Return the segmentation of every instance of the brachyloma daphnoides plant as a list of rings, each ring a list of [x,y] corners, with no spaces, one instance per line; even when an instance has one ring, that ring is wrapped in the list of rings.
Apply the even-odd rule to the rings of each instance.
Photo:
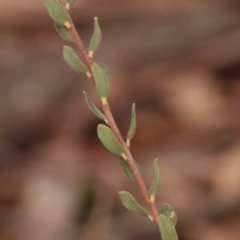
[[[102,38],[102,32],[98,22],[98,18],[94,17],[94,31],[87,50],[85,48],[80,36],[77,31],[70,15],[70,9],[76,0],[43,0],[49,14],[55,24],[56,31],[64,40],[75,43],[84,61],[84,63],[70,46],[63,46],[63,57],[69,67],[78,73],[86,75],[92,82],[96,90],[97,95],[101,102],[102,106],[102,112],[97,108],[91,100],[86,92],[83,91],[88,106],[92,113],[105,122],[105,124],[99,124],[97,128],[97,134],[102,144],[111,152],[120,158],[120,163],[124,171],[131,181],[136,181],[148,206],[149,212],[138,203],[131,193],[124,191],[120,191],[119,195],[123,205],[130,211],[134,213],[148,218],[159,227],[162,240],[178,240],[177,232],[175,228],[177,220],[177,216],[173,207],[169,204],[164,204],[159,213],[155,204],[155,198],[159,191],[162,183],[162,177],[158,165],[158,159],[155,160],[153,166],[153,178],[149,190],[143,180],[141,167],[134,159],[130,150],[130,143],[136,131],[136,116],[135,103],[132,107],[132,113],[130,127],[125,140],[117,127],[108,102],[108,98],[110,91],[110,87],[109,83],[110,77],[109,71],[106,65],[94,62],[93,56],[100,46]]]

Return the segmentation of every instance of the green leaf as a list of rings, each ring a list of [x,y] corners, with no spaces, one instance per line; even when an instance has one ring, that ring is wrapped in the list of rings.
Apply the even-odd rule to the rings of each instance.
[[[63,25],[67,22],[69,22],[69,17],[66,11],[62,5],[60,4],[58,0],[44,0],[44,4],[47,9],[48,12],[50,16],[54,21],[55,22],[61,25]]]
[[[120,159],[120,163],[122,167],[123,168],[125,173],[127,176],[131,181],[135,181],[136,179],[131,169],[130,168],[129,164],[121,157]],[[142,170],[139,164],[135,161],[135,163],[137,167],[140,174],[142,175]]]
[[[143,172],[141,167],[135,160],[135,163],[141,176],[143,176]]]
[[[130,127],[127,135],[127,145],[130,146],[130,141],[133,137],[136,131],[136,117],[135,102],[132,107],[132,114]]]
[[[171,219],[166,216],[162,214],[160,214],[159,219],[159,224],[162,240],[178,240],[178,238],[176,230],[171,220]]]
[[[67,5],[68,3],[71,7],[75,2],[77,0],[67,0]]]
[[[159,191],[160,187],[162,183],[162,177],[158,166],[158,162],[157,158],[154,162],[154,166],[153,177],[152,183],[150,187],[149,192],[150,199],[152,199],[152,197],[154,202],[154,198],[156,196]]]
[[[79,58],[71,47],[65,46],[64,45],[63,55],[64,59],[69,66],[75,71],[79,73],[87,73],[88,71],[87,67],[84,64]]]
[[[100,64],[100,66],[104,69],[106,74],[108,78],[109,81],[110,79],[110,72],[108,68],[105,64]]]
[[[122,167],[123,168],[125,173],[127,176],[131,181],[135,181],[136,180],[134,175],[131,169],[130,168],[128,163],[121,157],[120,159],[120,163]]]
[[[123,148],[116,137],[113,133],[111,129],[108,127],[102,124],[99,124],[97,129],[97,133],[100,140],[105,147],[111,152],[115,154],[120,156],[125,153]]]
[[[64,26],[57,23],[55,23],[55,28],[58,33],[64,40],[68,41],[73,42],[73,40],[72,36],[68,30]]]
[[[161,209],[161,214],[162,214],[168,217],[169,218],[170,218],[174,225],[175,226],[177,222],[177,216],[176,212],[173,207],[169,204],[164,204]]]
[[[100,45],[102,38],[102,34],[101,29],[98,23],[98,19],[96,16],[94,19],[94,30],[93,35],[90,42],[88,49],[90,57],[92,57],[93,53],[97,51]]]
[[[129,210],[136,214],[143,216],[144,216],[148,217],[149,215],[148,211],[141,206],[129,192],[125,191],[120,191],[119,194],[121,200],[123,205]]]
[[[100,111],[98,109],[93,103],[86,92],[84,91],[82,92],[84,93],[86,100],[87,104],[89,108],[92,112],[94,115],[103,120],[106,122],[107,121],[105,115]]]
[[[101,99],[107,98],[109,94],[109,81],[104,69],[98,64],[97,63],[93,63],[92,71],[93,73],[96,84],[96,88],[98,96]]]

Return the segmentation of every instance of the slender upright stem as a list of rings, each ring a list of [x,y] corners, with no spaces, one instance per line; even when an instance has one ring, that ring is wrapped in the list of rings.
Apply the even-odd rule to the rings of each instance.
[[[124,149],[127,158],[126,160],[134,175],[136,179],[143,196],[148,205],[152,215],[152,219],[154,223],[158,225],[158,212],[155,203],[151,202],[149,197],[148,192],[146,185],[143,180],[143,179],[136,166],[132,155],[130,150],[120,132],[117,126],[108,103],[106,101],[106,104],[102,104],[103,110],[109,125],[112,131],[119,141]],[[71,19],[71,26],[68,28],[76,44],[84,58],[88,66],[89,71],[91,74],[91,80],[95,83],[94,77],[92,73],[92,66],[93,62],[92,60],[88,55],[86,50],[85,49],[81,39]]]

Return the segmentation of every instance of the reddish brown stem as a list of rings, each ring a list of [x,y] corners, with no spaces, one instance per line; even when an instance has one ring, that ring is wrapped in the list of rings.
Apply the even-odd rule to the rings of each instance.
[[[83,56],[88,65],[90,69],[89,69],[91,72],[92,61],[89,57],[87,53],[80,37],[72,21],[71,26],[69,29],[70,32],[79,50]]]
[[[152,215],[154,223],[158,225],[158,212],[155,203],[150,202],[150,197],[149,199],[148,191],[146,185],[143,180],[143,179],[136,166],[134,160],[130,151],[128,147],[117,126],[108,103],[104,104],[106,105],[102,105],[104,113],[108,122],[108,124],[110,127],[115,136],[116,136],[123,147],[126,155],[127,156],[127,160],[126,160],[134,175],[141,191],[144,198],[148,205]],[[74,25],[71,20],[71,26],[69,30],[76,44],[84,58],[88,66],[89,70],[91,74],[91,79],[95,84],[95,81],[92,72],[92,66],[93,62],[91,58],[88,55],[85,49],[81,39]]]
[[[103,105],[103,110],[108,121],[108,123],[112,130],[115,136],[116,136],[123,147],[127,158],[126,162],[127,161],[134,175],[139,186],[141,191],[144,198],[148,204],[150,210],[152,214],[154,223],[158,225],[158,212],[156,207],[154,203],[150,202],[150,200],[148,195],[148,191],[146,186],[141,175],[138,170],[136,166],[133,158],[131,153],[122,136],[116,124],[112,114],[109,106],[108,103],[105,105]]]

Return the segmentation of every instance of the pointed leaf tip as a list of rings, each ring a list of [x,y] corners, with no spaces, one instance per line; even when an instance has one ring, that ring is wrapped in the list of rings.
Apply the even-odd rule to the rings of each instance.
[[[84,90],[83,93],[85,96],[86,101],[89,108],[95,116],[96,116],[106,122],[107,121],[105,116],[93,103],[86,92]]]
[[[97,129],[97,133],[100,140],[105,147],[111,152],[117,155],[121,156],[124,152],[124,150],[122,146],[119,142],[115,135],[113,134],[112,130],[108,127],[102,124],[99,124]]]
[[[125,191],[120,191],[119,194],[121,201],[124,206],[125,207],[130,211],[138,215],[144,216],[148,217],[149,215],[148,211],[141,206],[129,192]]]
[[[93,35],[90,42],[88,49],[88,50],[90,54],[91,55],[98,50],[99,47],[102,39],[102,34],[101,29],[98,22],[98,18],[96,16],[94,19],[94,28]]]
[[[171,220],[171,219],[166,216],[162,214],[160,214],[159,219],[159,224],[162,240],[178,240],[178,236],[175,228]]]
[[[132,106],[132,111],[131,122],[129,130],[127,136],[127,141],[130,145],[130,141],[133,137],[136,131],[136,117],[135,102]]]
[[[158,160],[157,158],[154,162],[154,164],[153,178],[149,191],[149,196],[152,197],[152,196],[155,197],[159,191],[160,189],[160,187],[162,183],[162,178],[158,165]]]
[[[55,28],[58,33],[64,40],[68,41],[73,42],[73,38],[72,36],[66,27],[64,27],[64,26],[57,23],[55,23]]]
[[[104,69],[98,64],[97,63],[93,63],[92,71],[93,73],[96,84],[96,89],[98,96],[100,99],[107,98],[109,94],[109,80]]]
[[[79,58],[72,48],[68,46],[64,46],[63,53],[64,60],[66,61],[67,65],[68,65],[75,71],[79,73],[87,73],[88,71],[87,67],[85,65]]]
[[[169,204],[164,204],[161,209],[161,214],[162,214],[170,218],[174,225],[175,226],[177,222],[177,216],[176,212],[173,207]]]
[[[61,25],[63,25],[67,22],[69,22],[69,17],[66,11],[62,5],[60,4],[58,0],[43,0],[44,2],[45,7],[46,7],[48,12],[50,16],[54,21],[55,22]]]

